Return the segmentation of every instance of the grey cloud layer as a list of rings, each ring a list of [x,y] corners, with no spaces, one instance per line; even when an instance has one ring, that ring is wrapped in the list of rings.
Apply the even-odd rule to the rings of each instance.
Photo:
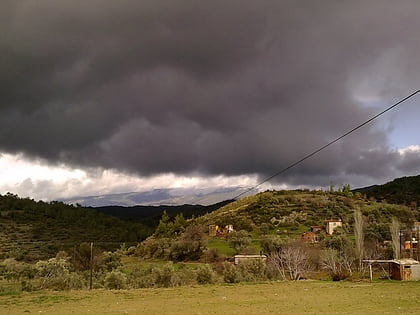
[[[271,174],[364,120],[377,110],[360,105],[354,92],[365,85],[386,106],[406,94],[419,84],[420,4],[416,1],[219,1],[113,1],[109,0],[73,1],[4,1],[0,5],[0,150],[15,152],[76,165],[113,168],[145,175],[165,172],[215,174]],[[380,179],[390,175],[420,170],[419,154],[403,157],[390,149],[385,131],[372,125],[290,173],[281,180],[297,183],[325,184],[332,178],[351,176]]]

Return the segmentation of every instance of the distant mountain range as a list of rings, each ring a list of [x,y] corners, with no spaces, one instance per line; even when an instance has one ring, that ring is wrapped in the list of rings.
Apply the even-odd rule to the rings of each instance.
[[[183,188],[167,189],[159,189],[143,192],[134,192],[93,196],[77,197],[59,200],[68,204],[79,204],[83,206],[90,207],[119,206],[129,207],[139,205],[151,206],[164,205],[172,206],[189,204],[190,205],[203,205],[205,206],[214,204],[224,200],[229,200],[242,193],[247,189],[243,187],[227,187],[229,188],[205,189],[187,189]]]
[[[82,196],[59,200],[69,204],[78,204],[88,207],[97,207],[118,206],[131,207],[139,205],[148,206],[156,206],[165,205],[169,206],[190,205],[201,205],[205,206],[212,205],[225,200],[231,200],[236,196],[246,191],[245,187],[235,186],[237,187],[219,188],[200,188],[188,189],[184,188],[164,189],[156,189],[149,191],[99,195],[97,196]],[[376,185],[351,190],[354,192],[359,192],[365,194],[378,200],[385,200],[390,203],[403,204],[408,204],[415,202],[420,205],[420,175],[407,177],[397,178],[392,181],[382,185]],[[244,195],[250,195],[256,193],[256,191],[252,191]]]

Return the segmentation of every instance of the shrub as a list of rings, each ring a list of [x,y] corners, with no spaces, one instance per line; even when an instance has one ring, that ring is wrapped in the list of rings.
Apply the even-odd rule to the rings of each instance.
[[[173,242],[169,252],[170,252],[169,257],[174,261],[198,260],[201,257],[206,246],[203,229],[203,226],[196,224],[192,224],[186,228],[184,233],[179,237],[177,241]]]
[[[236,283],[240,281],[239,273],[238,272],[235,266],[230,263],[226,262],[223,265],[223,276],[224,282],[229,283]]]
[[[193,285],[197,284],[196,277],[196,269],[191,268],[191,267],[186,264],[181,262],[182,263],[175,264],[174,266],[175,268],[176,278],[178,282],[177,285]]]
[[[2,270],[2,275],[3,275],[5,279],[9,280],[32,279],[33,279],[36,273],[36,271],[32,265],[21,262],[16,261],[14,258],[6,258],[0,266]]]
[[[274,235],[266,235],[261,238],[261,247],[263,252],[269,254],[278,251],[285,244],[285,240],[278,236]]]
[[[328,272],[331,277],[333,281],[338,281],[346,279],[352,275],[352,270],[353,258],[345,252],[339,252],[335,250],[329,249],[322,254],[321,258],[321,262],[322,268]]]
[[[35,266],[39,276],[43,279],[41,284],[41,288],[46,288],[51,289],[62,290],[67,289],[66,281],[68,277],[69,273],[69,264],[67,260],[63,259],[52,258],[46,261],[38,261]]]
[[[167,263],[161,268],[153,268],[152,273],[155,277],[155,285],[158,287],[168,287],[179,286],[181,283],[180,279],[176,273],[174,267],[172,263]]]
[[[145,268],[137,268],[132,271],[128,276],[128,283],[131,288],[147,288],[154,287],[155,285],[155,276],[152,272],[152,268],[151,267],[147,267]]]
[[[241,231],[234,231],[228,234],[227,239],[228,243],[231,248],[235,249],[236,252],[239,252],[245,248],[251,243],[251,239],[248,234],[248,232],[244,230],[239,230]]]
[[[69,264],[67,260],[63,259],[52,258],[46,261],[38,261],[35,266],[36,269],[40,277],[57,277],[69,273]]]
[[[149,237],[139,245],[136,251],[136,255],[146,259],[154,258],[157,259],[165,259],[169,258],[169,250],[171,246],[172,240],[168,238],[161,238]]]
[[[270,254],[267,259],[268,268],[270,272],[270,277],[279,278],[283,280],[298,280],[305,276],[306,273],[312,268],[310,260],[308,254],[307,249],[302,243],[297,242],[286,244],[279,250]]]
[[[31,292],[36,290],[36,288],[32,283],[31,281],[26,280],[22,280],[21,283],[21,290],[25,292]]]
[[[260,259],[253,259],[255,260],[251,260],[242,262],[238,265],[239,269],[240,277],[242,281],[249,281],[247,282],[256,281],[262,281],[267,280],[267,277],[266,270],[267,272],[266,263]]]
[[[263,222],[260,226],[259,228],[261,233],[262,234],[267,235],[269,233],[270,227],[267,223]]]
[[[200,257],[200,261],[206,263],[213,263],[220,262],[224,260],[224,256],[220,254],[219,250],[216,248],[208,248],[207,250],[203,252],[202,256]]]
[[[83,241],[75,251],[75,254],[72,260],[72,263],[75,269],[83,271],[90,269],[92,263],[95,270],[97,270],[99,267],[102,259],[101,252],[97,247],[93,247],[92,250],[93,257],[93,261],[91,262],[91,244]]]
[[[210,265],[203,265],[198,268],[196,272],[196,279],[198,284],[213,284],[215,281],[215,274]]]
[[[65,284],[66,289],[76,290],[77,289],[83,289],[87,287],[87,283],[83,276],[79,273],[75,272],[70,272],[72,273],[68,274],[67,278],[65,281],[66,286]]]
[[[127,288],[127,276],[123,273],[119,271],[113,270],[115,271],[108,272],[105,277],[105,288],[110,289],[114,289],[118,290]]]
[[[101,263],[100,264],[100,268],[107,271],[112,271],[116,269],[121,266],[122,266],[121,259],[121,255],[118,251],[116,252],[104,252],[102,255]]]

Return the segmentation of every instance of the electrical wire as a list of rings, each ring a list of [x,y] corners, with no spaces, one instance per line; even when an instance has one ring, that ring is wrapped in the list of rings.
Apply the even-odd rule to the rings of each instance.
[[[248,189],[234,197],[234,200],[257,188],[263,184],[280,175],[284,173],[290,169],[298,165],[330,146],[359,129],[368,124],[377,118],[396,107],[407,100],[411,98],[420,92],[420,89],[419,89],[390,106],[381,112],[373,116],[364,122],[351,129],[335,139],[312,152],[306,155],[295,162],[263,180],[257,184]]]

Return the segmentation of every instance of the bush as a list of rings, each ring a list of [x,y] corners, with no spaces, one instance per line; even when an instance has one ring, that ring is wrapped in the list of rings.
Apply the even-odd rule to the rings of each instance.
[[[2,273],[5,279],[10,280],[32,279],[36,276],[36,271],[32,265],[21,262],[16,261],[14,258],[6,258],[0,266]]]
[[[152,268],[151,267],[148,267],[144,268],[137,268],[132,271],[128,276],[128,283],[131,288],[150,288],[155,286],[155,276],[152,272]]]
[[[338,281],[346,279],[352,275],[352,271],[353,259],[351,256],[344,252],[339,252],[335,250],[329,249],[322,254],[321,261],[322,268],[328,272],[330,276],[333,281]]]
[[[213,270],[210,265],[203,265],[198,268],[196,272],[196,279],[198,284],[213,284],[215,281],[215,274]]]
[[[26,280],[22,280],[21,283],[21,290],[25,292],[31,292],[36,290],[36,288],[32,283],[31,281]]]
[[[51,289],[62,290],[67,289],[66,281],[68,277],[69,273],[69,264],[67,260],[63,259],[52,258],[46,261],[38,261],[35,266],[39,276],[43,278],[41,288],[46,288]]]
[[[267,275],[266,271],[267,271],[266,263],[260,259],[253,259],[255,260],[251,260],[242,262],[238,265],[241,281],[245,281],[249,282],[256,281],[262,281],[267,280]]]
[[[225,258],[225,256],[220,254],[219,250],[216,248],[208,248],[202,255],[200,258],[200,261],[206,263],[214,263],[223,261]]]
[[[197,284],[196,277],[196,269],[191,268],[191,267],[184,263],[179,263],[174,265],[178,283],[176,284],[179,285],[193,285]]]
[[[265,235],[269,234],[270,227],[269,224],[268,224],[264,222],[259,226],[261,227],[259,227],[261,234]]]
[[[66,281],[65,279],[66,287],[68,289],[74,290],[79,289],[83,289],[87,287],[87,283],[83,276],[79,273],[75,272],[71,272],[67,277]]]
[[[189,261],[198,260],[202,255],[206,246],[204,234],[203,230],[203,226],[196,224],[192,224],[186,228],[184,233],[173,243],[170,249],[170,259],[174,261]]]
[[[229,283],[238,283],[240,280],[240,276],[235,266],[230,263],[226,262],[223,265],[223,276],[224,282]]]
[[[35,266],[39,276],[42,277],[41,288],[46,289],[62,290],[75,289],[80,289],[85,286],[85,282],[82,276],[75,272],[70,273],[69,268],[70,265],[68,261],[63,259],[52,258],[46,261],[38,261]]]
[[[251,244],[251,239],[249,236],[248,232],[244,230],[239,230],[241,231],[234,231],[228,234],[227,239],[229,246],[234,249],[237,253],[244,249],[250,244]]]
[[[172,263],[167,263],[169,264],[165,264],[162,268],[153,268],[152,273],[155,277],[155,285],[158,287],[172,287],[181,285],[181,282],[179,277],[176,273],[174,267]]]
[[[273,252],[276,252],[282,248],[285,244],[285,240],[282,238],[278,236],[274,235],[266,235],[261,238],[261,248],[264,253],[269,254]]]
[[[168,238],[159,238],[149,237],[140,244],[139,245],[136,251],[136,255],[146,259],[154,258],[157,259],[168,259],[171,245],[172,244],[172,240]]]
[[[102,254],[102,258],[100,264],[100,268],[109,272],[114,270],[121,266],[122,266],[121,259],[121,255],[118,251],[116,252],[105,252]]]
[[[114,289],[118,290],[127,288],[127,276],[123,273],[119,271],[115,271],[108,272],[105,277],[105,288],[110,289]]]

